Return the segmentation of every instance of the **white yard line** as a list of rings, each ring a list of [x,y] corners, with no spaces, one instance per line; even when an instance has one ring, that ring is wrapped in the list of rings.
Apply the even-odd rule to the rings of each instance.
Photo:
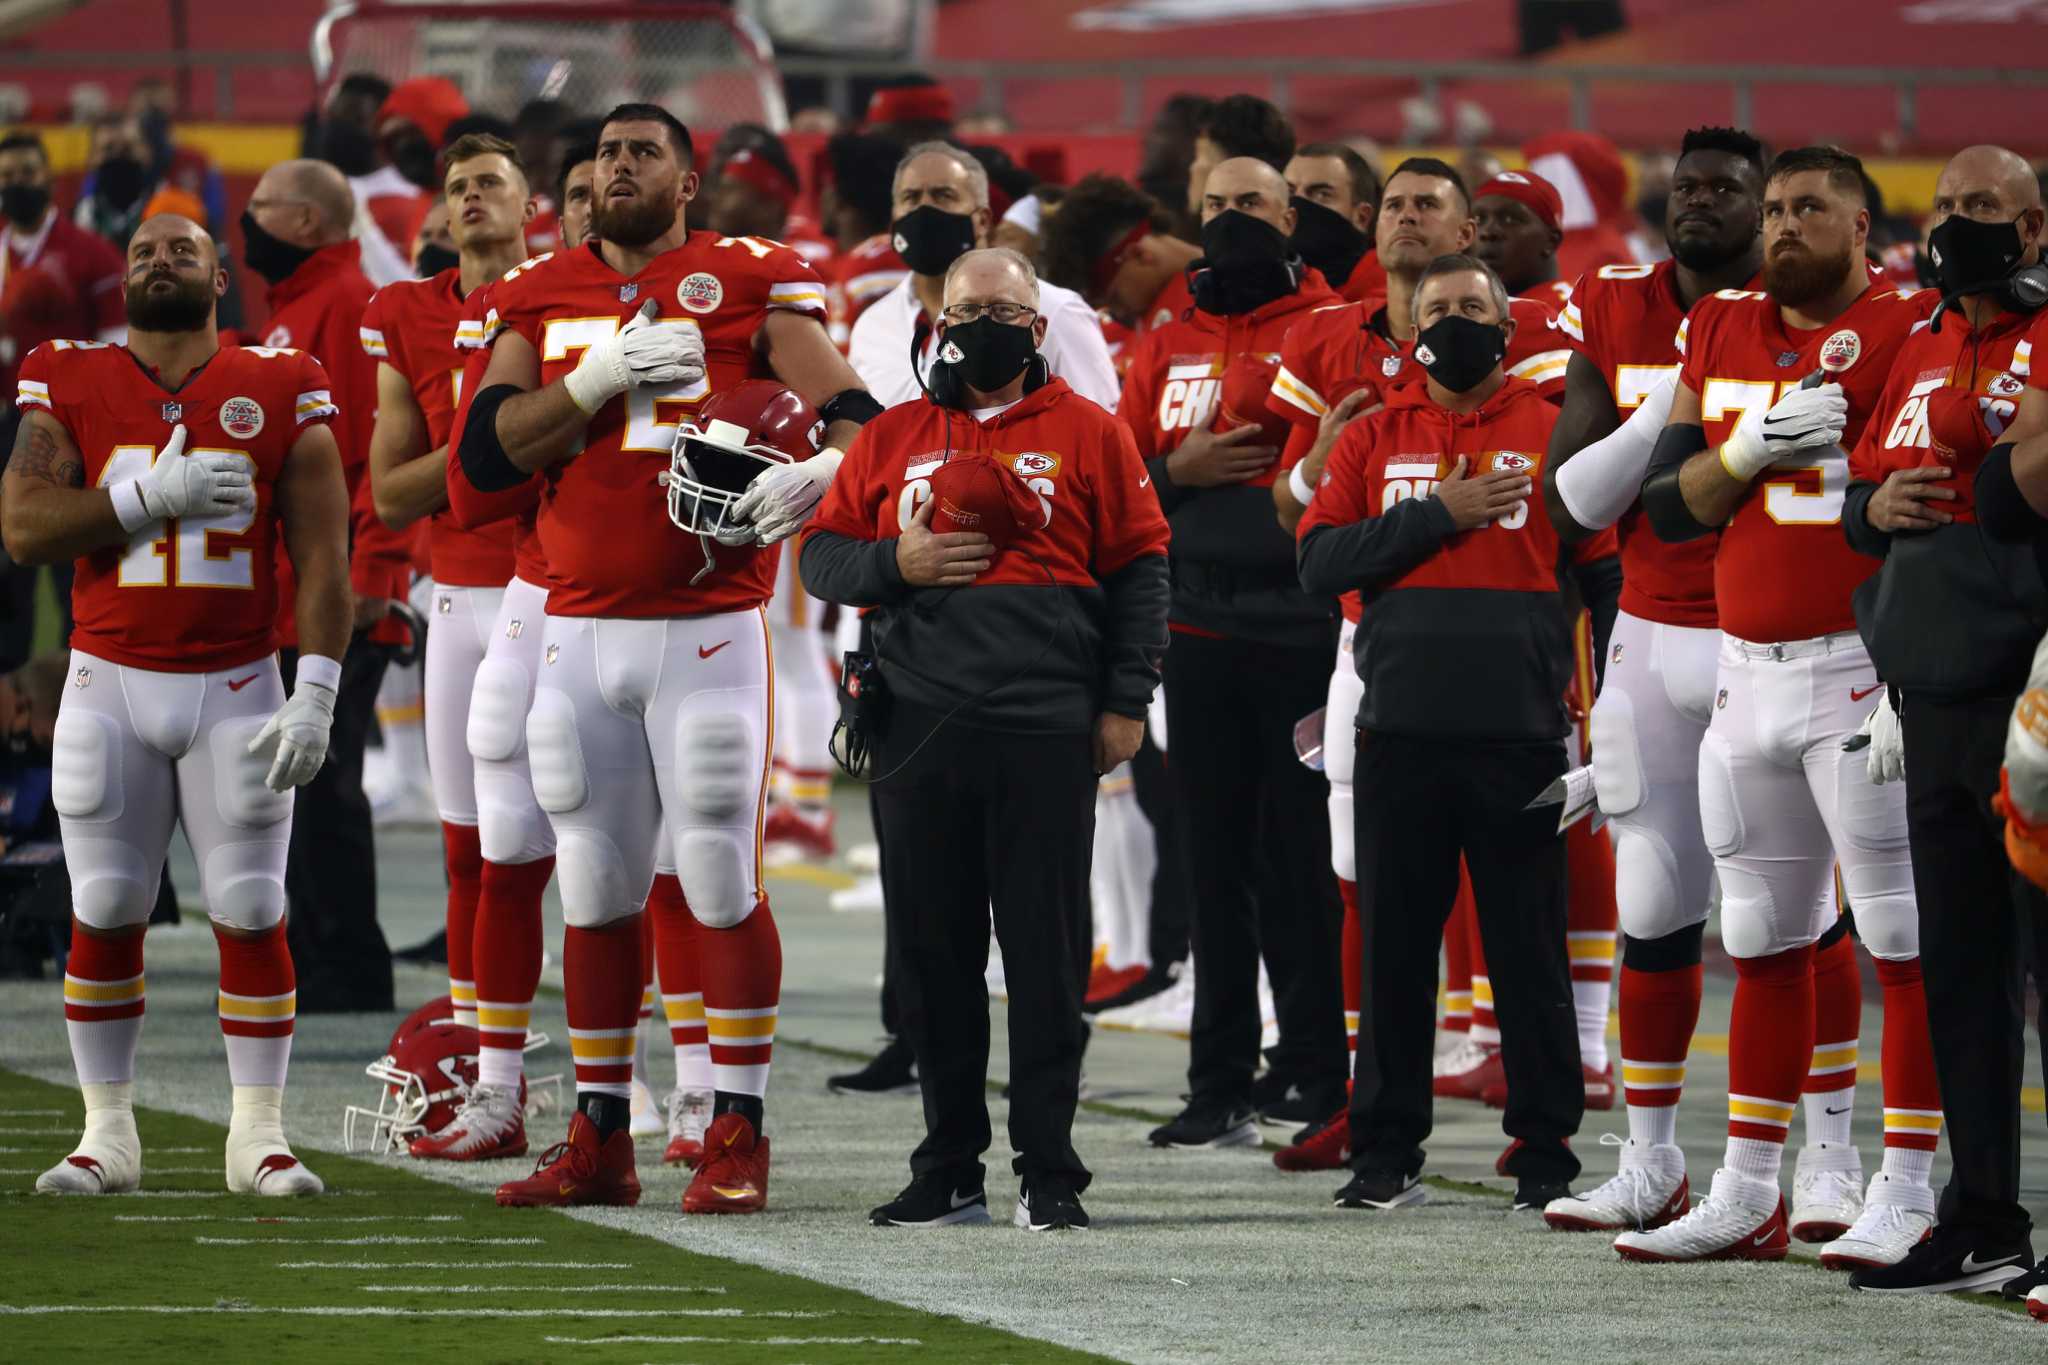
[[[354,1238],[306,1238],[290,1236],[271,1238],[228,1238],[200,1236],[193,1239],[196,1244],[236,1246],[257,1245],[330,1245],[351,1246],[374,1245],[409,1245],[442,1246],[457,1244],[470,1245],[542,1245],[545,1239],[537,1237],[423,1237],[380,1235]]]
[[[628,1335],[591,1338],[581,1338],[549,1335],[543,1337],[543,1341],[552,1344],[593,1345],[636,1344],[697,1344],[706,1343],[789,1346],[794,1345],[878,1345],[923,1346],[922,1339],[868,1336],[777,1337],[747,1338],[743,1342],[727,1337],[672,1335]]]
[[[10,1109],[0,1108],[0,1118],[37,1117],[64,1117],[68,1111],[57,1109]]]
[[[115,1215],[113,1221],[144,1223],[207,1222],[237,1223],[248,1222],[273,1223],[318,1223],[325,1224],[389,1222],[461,1222],[461,1215],[356,1215],[329,1217],[310,1215],[229,1214],[217,1215],[193,1214],[189,1215]]]
[[[296,1261],[279,1263],[278,1268],[290,1270],[324,1270],[473,1269],[528,1270],[547,1269],[571,1269],[584,1270],[633,1268],[631,1263],[572,1261],[363,1261]]]
[[[222,1175],[221,1166],[146,1166],[144,1168],[144,1175]],[[38,1175],[49,1168],[45,1167],[0,1167],[0,1176]]]
[[[98,1314],[213,1315],[277,1315],[323,1317],[462,1318],[475,1318],[477,1308],[406,1308],[383,1306],[266,1306],[217,1304],[185,1306],[149,1305],[0,1305],[0,1317]],[[664,1309],[594,1308],[506,1308],[488,1309],[494,1318],[617,1317],[650,1318],[750,1318],[798,1316],[790,1313],[759,1313],[736,1309]]]
[[[730,1291],[721,1286],[688,1286],[657,1284],[600,1283],[584,1285],[553,1285],[541,1290],[525,1285],[487,1284],[447,1285],[367,1284],[356,1286],[360,1292],[375,1293],[429,1292],[436,1294],[530,1293],[535,1292],[581,1294],[630,1292],[637,1293],[692,1294],[723,1295]]]

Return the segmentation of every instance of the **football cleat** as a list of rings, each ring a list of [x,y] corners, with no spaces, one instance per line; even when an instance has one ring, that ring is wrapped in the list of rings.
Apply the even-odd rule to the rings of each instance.
[[[1615,1239],[1614,1248],[1625,1260],[1654,1263],[1720,1260],[1781,1260],[1789,1248],[1783,1200],[1774,1182],[1754,1179],[1727,1168],[1716,1170],[1709,1195],[1683,1216],[1658,1228],[1623,1232]]]
[[[1432,1089],[1435,1097],[1478,1101],[1488,1088],[1498,1082],[1504,1092],[1504,1074],[1498,1049],[1473,1043],[1468,1038],[1458,1051],[1442,1059],[1442,1070],[1433,1078]]]
[[[513,1090],[477,1084],[471,1086],[452,1119],[438,1130],[413,1137],[408,1144],[409,1154],[416,1158],[461,1161],[474,1161],[523,1156],[529,1150],[524,1125],[524,1110]]]
[[[1145,980],[1151,972],[1148,964],[1138,963],[1122,968],[1111,968],[1106,962],[1096,964],[1092,969],[1085,993],[1085,1005],[1099,1007],[1122,996]]]
[[[1881,1171],[1872,1177],[1861,1215],[1845,1233],[1821,1247],[1820,1262],[1828,1269],[1850,1271],[1894,1265],[1903,1260],[1909,1252],[1930,1235],[1935,1219],[1936,1198],[1930,1187],[1896,1179]]]
[[[1615,1105],[1615,1091],[1611,1061],[1599,1070],[1582,1065],[1585,1102],[1584,1106],[1587,1111],[1610,1111]],[[1483,1103],[1492,1108],[1505,1108],[1507,1097],[1506,1079],[1503,1071],[1496,1079],[1488,1084],[1480,1097]]]
[[[730,1214],[758,1212],[765,1207],[770,1165],[770,1140],[757,1134],[745,1116],[730,1111],[717,1117],[704,1135],[702,1155],[693,1178],[682,1198],[682,1212],[690,1214]]]
[[[83,1086],[86,1103],[85,1127],[80,1142],[72,1154],[38,1177],[35,1188],[39,1194],[114,1194],[131,1192],[139,1188],[142,1171],[141,1147],[132,1112],[133,1082]]]
[[[1291,1172],[1337,1170],[1347,1166],[1351,1154],[1350,1147],[1349,1112],[1347,1106],[1313,1128],[1308,1135],[1274,1153],[1273,1162],[1279,1170]]]
[[[2048,1286],[2038,1286],[2027,1294],[2025,1301],[2026,1308],[2030,1317],[2037,1321],[2048,1322]]]
[[[1789,1233],[1795,1239],[1810,1243],[1830,1241],[1845,1234],[1858,1219],[1863,1209],[1863,1179],[1858,1150],[1849,1144],[1812,1144],[1801,1148],[1795,1168]]]
[[[1186,1038],[1192,1026],[1194,991],[1194,975],[1190,964],[1183,964],[1178,975],[1166,989],[1129,1004],[1101,1011],[1093,1017],[1098,1023],[1111,1028],[1164,1033]]]
[[[655,1103],[651,1089],[647,1084],[636,1078],[631,1082],[629,1133],[636,1140],[643,1137],[666,1136],[667,1127],[660,1107]]]
[[[878,872],[871,872],[861,876],[852,886],[833,891],[828,896],[829,909],[839,913],[880,913],[884,908],[884,893]]]
[[[1683,1152],[1675,1144],[1641,1145],[1631,1140],[1622,1144],[1618,1173],[1602,1184],[1582,1194],[1554,1200],[1544,1208],[1545,1224],[1559,1231],[1620,1231],[1658,1229],[1686,1214],[1691,1202]]]
[[[677,1088],[667,1096],[667,1132],[669,1140],[663,1159],[665,1164],[680,1164],[694,1168],[702,1154],[704,1135],[711,1121],[714,1098],[712,1091],[685,1091]]]
[[[284,1197],[321,1194],[325,1184],[293,1155],[285,1141],[281,1120],[282,1089],[278,1087],[236,1086],[225,1150],[226,1184],[230,1192]]]
[[[770,806],[762,831],[767,860],[775,864],[797,861],[831,859],[836,851],[833,811],[828,808],[814,816],[807,815],[792,803],[777,803]]]
[[[580,1109],[572,1114],[567,1139],[543,1151],[531,1176],[499,1185],[495,1199],[501,1207],[539,1207],[581,1205],[632,1206],[639,1201],[641,1189],[637,1176],[631,1134],[622,1129],[601,1140],[595,1125]]]

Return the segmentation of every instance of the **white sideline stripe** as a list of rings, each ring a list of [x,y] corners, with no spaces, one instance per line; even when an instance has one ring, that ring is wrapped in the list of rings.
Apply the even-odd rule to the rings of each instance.
[[[15,1136],[43,1136],[68,1135],[73,1131],[68,1127],[61,1127],[54,1125],[24,1127],[12,1126],[0,1127],[0,1135]]]
[[[461,1220],[462,1215],[356,1215],[332,1217],[297,1215],[212,1215],[195,1214],[191,1215],[115,1215],[113,1221],[150,1223],[201,1222],[324,1223],[363,1223],[393,1221],[424,1222],[452,1222]]]
[[[702,1294],[721,1295],[730,1292],[723,1286],[685,1286],[653,1284],[601,1283],[584,1285],[556,1285],[546,1287],[544,1292],[580,1294],[629,1292]],[[480,1284],[419,1286],[402,1284],[365,1284],[357,1287],[362,1292],[379,1293],[429,1292],[437,1294],[536,1293],[536,1287],[524,1285]]]
[[[148,1176],[169,1175],[177,1176],[194,1175],[220,1175],[222,1171],[220,1166],[153,1166],[145,1165],[144,1172]],[[0,1175],[17,1176],[21,1175],[40,1174],[49,1167],[0,1167]]]
[[[303,1238],[288,1236],[269,1238],[222,1238],[201,1236],[194,1238],[195,1244],[240,1246],[251,1245],[331,1245],[350,1246],[373,1245],[421,1245],[438,1246],[454,1244],[473,1245],[542,1245],[545,1239],[537,1237],[420,1237],[379,1235],[354,1238]]]
[[[320,1306],[270,1307],[243,1305],[101,1305],[0,1305],[0,1317],[122,1313],[168,1315],[279,1315],[323,1317],[473,1318],[479,1310],[474,1308],[408,1308],[385,1306]],[[656,1318],[824,1316],[791,1312],[745,1313],[739,1309],[638,1309],[614,1307],[508,1308],[487,1309],[496,1318],[586,1317],[591,1318]]]
[[[631,1263],[568,1261],[365,1261],[299,1261],[279,1263],[279,1268],[298,1270],[321,1269],[380,1270],[405,1269],[489,1269],[512,1270],[547,1269],[619,1269],[632,1268]]]
[[[0,1109],[0,1117],[62,1117],[69,1111],[53,1109]]]
[[[603,1344],[662,1344],[731,1343],[735,1339],[723,1337],[673,1335],[625,1335],[599,1338],[580,1338],[557,1336],[544,1336],[544,1342],[555,1344],[598,1345]],[[856,1345],[875,1344],[920,1346],[924,1344],[921,1339],[865,1336],[822,1336],[818,1337],[779,1337],[747,1338],[741,1345]]]

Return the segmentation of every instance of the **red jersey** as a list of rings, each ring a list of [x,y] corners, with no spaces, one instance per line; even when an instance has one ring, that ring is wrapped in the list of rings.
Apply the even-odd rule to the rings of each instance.
[[[536,348],[543,385],[569,373],[587,347],[610,336],[652,299],[664,320],[698,328],[704,340],[707,378],[662,389],[636,388],[614,398],[590,418],[581,454],[547,471],[538,524],[549,576],[548,612],[553,615],[649,618],[703,615],[755,607],[772,595],[778,557],[776,548],[717,546],[675,528],[657,475],[668,468],[677,424],[717,388],[770,373],[754,341],[769,312],[784,309],[824,320],[826,290],[814,271],[791,249],[771,241],[698,231],[630,278],[619,275],[593,247],[532,258],[491,287],[491,313]]]
[[[1369,248],[1343,283],[1339,291],[1346,302],[1361,302],[1368,298],[1384,295],[1387,291],[1387,275],[1377,258],[1376,250]]]
[[[1915,326],[1892,365],[1889,380],[1850,457],[1850,476],[1879,484],[1894,470],[1943,463],[1956,471],[1944,484],[1955,492],[1956,500],[1945,505],[1959,523],[1975,523],[1973,488],[1980,454],[1965,465],[1950,456],[1935,457],[1928,410],[1930,394],[1952,387],[1975,395],[1992,431],[2000,432],[2013,421],[2024,388],[2034,383],[2029,336],[2045,324],[2037,315],[2001,311],[1974,332],[1959,312],[1945,313],[1939,332],[1924,322]]]
[[[457,349],[457,336],[465,311],[458,267],[424,280],[402,281],[385,287],[372,298],[359,329],[364,352],[374,360],[391,366],[409,385],[426,423],[430,449],[446,447],[462,388],[466,352]],[[500,587],[512,576],[514,527],[506,521],[475,530],[462,528],[445,508],[432,514],[427,527],[430,577],[441,586]]]
[[[1681,324],[1676,344],[1683,357],[1680,382],[1698,396],[1708,447],[1719,447],[1750,408],[1766,409],[1828,360],[1829,376],[1843,385],[1850,406],[1843,447],[1856,446],[1909,331],[1937,302],[1935,292],[1868,287],[1839,317],[1815,329],[1791,328],[1768,293],[1726,289],[1700,300]],[[1856,629],[1851,594],[1880,564],[1848,547],[1840,523],[1849,470],[1844,447],[1812,452],[1811,462],[1769,468],[1751,484],[1717,539],[1714,594],[1723,631],[1755,644],[1793,642]]]
[[[1572,281],[1565,279],[1556,279],[1533,287],[1522,292],[1518,297],[1534,300],[1543,304],[1557,314],[1561,314],[1572,300],[1574,289]]]
[[[253,511],[169,520],[144,526],[124,547],[108,547],[78,559],[73,589],[73,646],[119,664],[164,672],[211,672],[252,662],[276,651],[279,596],[275,568],[283,553],[274,506],[275,484],[291,447],[307,425],[332,423],[337,414],[323,367],[307,353],[289,349],[222,347],[175,391],[165,390],[127,348],[98,342],[51,341],[32,351],[22,364],[16,406],[45,410],[65,429],[84,458],[86,485],[103,488],[143,474],[178,423],[187,429],[187,453],[241,453],[252,463],[257,502]]]
[[[99,338],[125,326],[122,254],[102,238],[80,226],[52,206],[37,231],[25,234],[11,224],[0,225],[0,393],[10,389],[22,360],[39,344],[61,338]]]
[[[895,288],[910,271],[894,247],[891,235],[886,232],[869,238],[833,260],[828,329],[833,340],[843,351],[847,345],[853,324],[868,307]]]
[[[1665,375],[1678,372],[1681,357],[1673,340],[1686,312],[1677,293],[1676,262],[1668,260],[1652,265],[1604,265],[1578,281],[1559,317],[1559,328],[1574,349],[1599,369],[1623,421]],[[1717,624],[1713,578],[1715,539],[1709,536],[1680,544],[1665,543],[1650,530],[1639,502],[1617,524],[1624,578],[1619,608],[1640,619],[1684,627],[1711,628]]]
[[[1141,338],[1149,332],[1186,318],[1194,312],[1194,300],[1184,271],[1171,275],[1133,326],[1133,331]]]
[[[469,482],[458,455],[469,407],[459,403],[453,419],[447,445],[446,478],[449,520],[465,530],[478,531],[502,523],[512,526],[513,575],[529,584],[545,587],[548,581],[545,559],[540,546],[536,520],[543,480],[537,474],[510,489],[485,494]],[[455,346],[465,358],[461,392],[475,393],[490,360],[490,343],[504,327],[491,310],[491,285],[473,290],[464,303],[464,316],[458,325]]]

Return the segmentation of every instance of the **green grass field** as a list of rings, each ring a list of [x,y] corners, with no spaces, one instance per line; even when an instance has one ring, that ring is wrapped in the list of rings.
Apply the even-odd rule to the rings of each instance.
[[[459,1359],[467,1362],[575,1359],[580,1364],[659,1361],[1085,1361],[1098,1357],[670,1245],[547,1210],[499,1210],[488,1195],[415,1176],[399,1165],[308,1153],[328,1187],[320,1198],[283,1201],[224,1193],[221,1126],[155,1109],[137,1112],[145,1150],[144,1195],[104,1199],[39,1197],[31,1193],[34,1175],[70,1151],[82,1116],[76,1091],[0,1072],[0,1360],[36,1362],[76,1358],[87,1344],[94,1359],[309,1361]]]

